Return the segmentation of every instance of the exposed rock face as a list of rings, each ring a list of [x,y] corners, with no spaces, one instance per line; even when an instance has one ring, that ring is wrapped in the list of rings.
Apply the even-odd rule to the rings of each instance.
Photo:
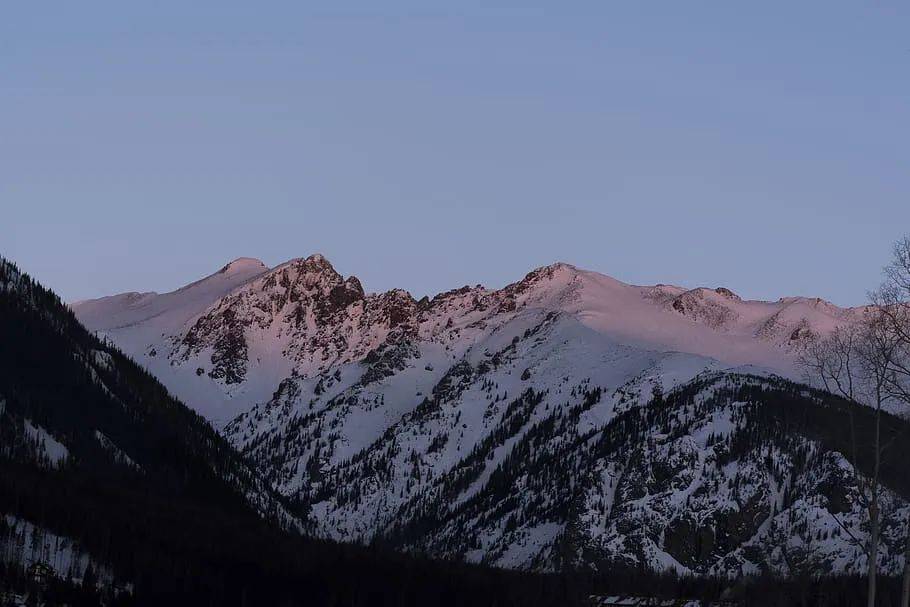
[[[670,304],[673,310],[697,323],[704,324],[714,329],[724,329],[739,318],[734,308],[729,305],[729,301],[739,301],[739,299],[728,290],[722,288],[714,290],[700,288],[688,291],[674,298]]]
[[[715,292],[731,300],[736,301],[742,301],[740,297],[731,291],[731,290],[724,287],[719,287],[715,289]]]
[[[397,340],[416,331],[416,303],[408,293],[399,290],[377,295],[365,295],[359,280],[354,277],[343,279],[323,256],[314,255],[304,259],[297,259],[282,265],[227,296],[199,316],[186,333],[175,337],[172,357],[180,362],[208,356],[212,367],[208,375],[227,384],[240,383],[245,379],[250,353],[250,342],[270,338],[283,345],[282,355],[303,369],[317,372],[334,364],[342,364],[359,360],[387,339]]]
[[[247,347],[243,332],[243,327],[232,310],[227,310],[221,317],[206,319],[210,328],[213,323],[221,323],[217,328],[216,336],[212,345],[212,352],[211,357],[212,369],[208,375],[214,379],[223,379],[225,384],[236,384],[242,382],[246,375]],[[197,343],[198,332],[188,334],[186,339],[190,343]],[[198,323],[193,329],[199,329]]]
[[[327,297],[324,301],[325,303],[321,311],[323,316],[327,316],[344,309],[353,304],[364,299],[364,292],[359,280],[355,277],[348,277],[343,283],[332,288]]]

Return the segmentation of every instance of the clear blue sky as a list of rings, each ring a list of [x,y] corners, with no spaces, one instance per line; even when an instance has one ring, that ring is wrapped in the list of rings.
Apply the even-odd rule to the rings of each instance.
[[[344,274],[356,274],[370,291],[400,286],[420,295],[468,283],[503,285],[534,267],[560,259],[631,282],[727,286],[745,296],[816,295],[854,305],[876,284],[893,240],[910,230],[910,7],[905,0],[858,2],[602,2],[493,5],[487,2],[403,3],[219,2],[18,2],[5,5],[0,25],[0,251],[70,300],[129,290],[168,290],[208,273],[233,257],[255,256],[270,264],[320,251]]]

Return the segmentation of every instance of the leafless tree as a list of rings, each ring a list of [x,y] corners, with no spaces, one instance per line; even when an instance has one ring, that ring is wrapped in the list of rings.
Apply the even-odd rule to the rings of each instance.
[[[866,555],[868,580],[867,607],[874,607],[876,600],[881,523],[881,503],[882,489],[880,481],[881,462],[885,447],[882,443],[881,418],[883,406],[890,397],[888,390],[888,365],[893,339],[881,314],[874,308],[869,308],[860,321],[840,327],[827,336],[813,340],[807,347],[800,360],[810,379],[822,384],[827,391],[837,394],[854,404],[868,406],[875,409],[873,443],[871,447],[871,472],[866,476],[859,469],[860,449],[869,447],[858,445],[853,408],[848,408],[851,440],[851,465],[858,498],[868,521],[869,534],[861,539],[837,516],[833,515],[837,523]]]
[[[910,406],[910,237],[906,237],[895,244],[891,262],[885,269],[885,282],[872,296],[872,300],[885,325],[894,346],[888,354],[888,370],[885,388],[889,396]],[[910,607],[910,521],[908,519],[902,589],[901,607]]]

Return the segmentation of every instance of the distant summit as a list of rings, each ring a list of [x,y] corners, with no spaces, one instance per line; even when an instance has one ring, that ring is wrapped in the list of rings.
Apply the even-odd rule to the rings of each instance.
[[[254,258],[244,257],[240,257],[228,263],[218,271],[219,274],[232,273],[236,272],[263,271],[269,268],[260,260]]]

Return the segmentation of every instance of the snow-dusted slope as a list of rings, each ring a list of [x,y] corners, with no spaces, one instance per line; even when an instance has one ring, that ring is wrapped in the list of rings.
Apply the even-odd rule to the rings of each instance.
[[[844,419],[843,404],[785,381],[711,371],[668,393],[642,398],[641,388],[648,384],[637,379],[611,394],[591,384],[576,385],[568,395],[572,407],[546,408],[547,394],[530,389],[511,401],[497,429],[505,432],[476,450],[451,472],[435,478],[395,512],[382,533],[400,546],[507,566],[542,568],[624,566],[730,576],[766,572],[797,575],[863,571],[863,556],[850,537],[864,538],[863,513],[850,466],[833,447],[838,438],[816,434],[817,428]],[[906,501],[889,489],[883,498],[887,546],[880,556],[884,569],[894,574],[902,568],[901,548],[909,511]],[[356,504],[371,498],[362,474],[343,478],[343,501]],[[415,463],[412,483],[426,477],[427,454],[418,449],[408,458]],[[592,427],[587,419],[591,412],[607,407],[615,412],[609,423]],[[908,490],[898,465],[889,474],[888,485]],[[490,467],[490,454],[511,441],[509,455]],[[370,463],[381,472],[382,458]]]
[[[150,331],[173,331],[212,304],[217,299],[225,295],[241,284],[267,271],[267,267],[259,260],[248,258],[240,258],[227,264],[216,273],[164,295],[153,292],[140,293],[132,292],[91,300],[77,302],[72,305],[83,324],[97,331],[122,330],[139,326]]]
[[[250,280],[269,270],[261,261],[249,258],[240,258],[227,264],[216,273],[169,293],[126,293],[70,304],[80,321],[103,338],[112,340],[120,348],[166,382],[169,389],[199,411],[214,419],[227,419],[238,411],[220,387],[198,380],[189,367],[172,366],[167,354],[169,349],[168,339],[180,332],[189,320],[197,316],[216,301]]]
[[[780,568],[780,562],[754,557],[780,530],[774,518],[788,507],[787,520],[801,530],[826,508],[818,489],[844,462],[843,457],[815,446],[807,436],[785,447],[778,457],[803,462],[808,448],[821,463],[787,482],[815,501],[796,507],[781,495],[781,475],[763,465],[766,445],[755,445],[732,466],[717,461],[716,443],[743,430],[738,405],[729,402],[674,421],[676,429],[636,426],[619,449],[611,428],[675,389],[685,390],[700,378],[734,378],[738,374],[795,376],[794,358],[809,338],[856,319],[862,310],[842,309],[817,299],[783,298],[775,302],[745,301],[726,289],[633,286],[561,263],[541,268],[499,290],[468,286],[418,301],[402,290],[368,295],[355,277],[342,278],[323,256],[316,255],[260,271],[255,268],[222,291],[198,288],[213,278],[152,299],[146,316],[125,295],[72,305],[77,316],[147,365],[175,393],[218,425],[276,489],[297,503],[312,533],[341,540],[367,541],[379,535],[404,548],[515,567],[549,568],[624,559],[641,566],[705,573]],[[699,546],[719,533],[714,517],[744,509],[759,508],[733,539],[706,553]],[[832,570],[847,570],[850,554],[835,540],[823,559]],[[750,494],[741,487],[746,469],[754,481]],[[701,514],[687,518],[697,496]]]

